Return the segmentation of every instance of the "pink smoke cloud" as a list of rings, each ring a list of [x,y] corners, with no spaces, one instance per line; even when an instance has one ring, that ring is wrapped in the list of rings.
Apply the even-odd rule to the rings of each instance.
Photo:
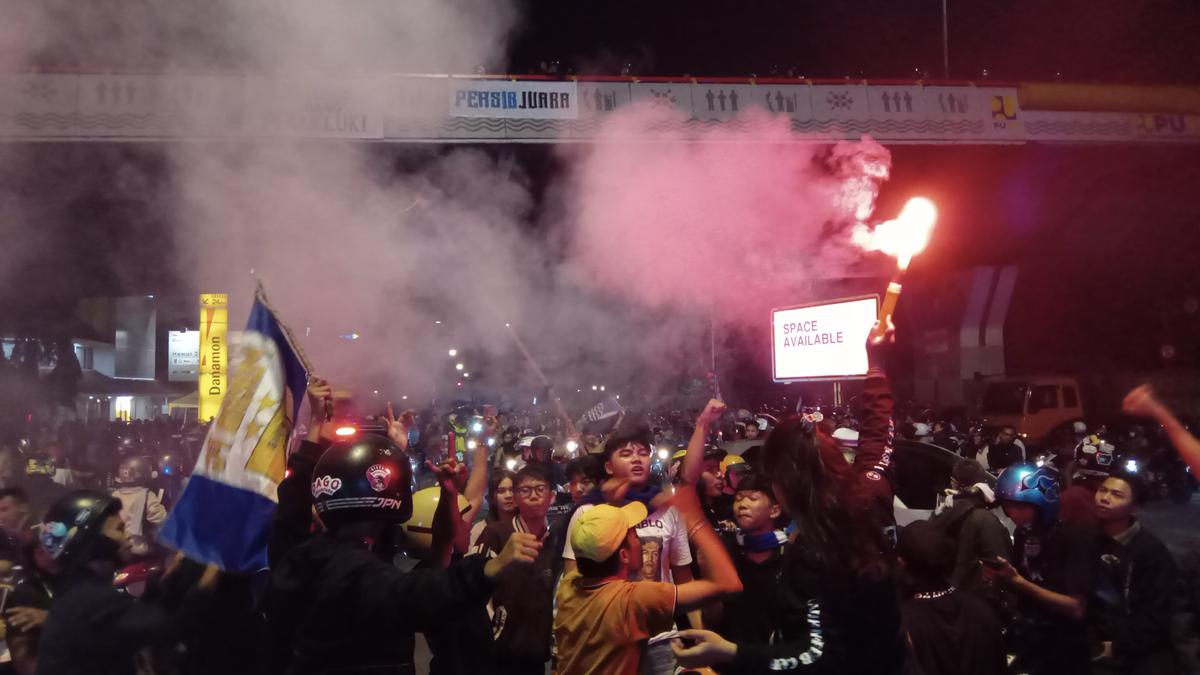
[[[568,202],[574,214],[569,257],[588,282],[631,296],[647,305],[723,311],[735,309],[749,294],[784,289],[813,278],[838,276],[861,259],[861,253],[850,246],[850,227],[870,218],[880,185],[889,176],[890,152],[870,138],[833,144],[799,142],[785,118],[751,110],[737,128],[690,130],[667,111],[652,107],[632,107],[612,117],[595,144],[565,150],[573,160]]]

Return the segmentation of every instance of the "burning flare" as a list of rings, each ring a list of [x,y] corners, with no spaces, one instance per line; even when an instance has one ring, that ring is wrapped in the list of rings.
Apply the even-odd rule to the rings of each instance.
[[[914,197],[907,202],[898,216],[894,219],[876,225],[873,230],[861,225],[855,229],[852,235],[853,243],[868,251],[879,251],[896,258],[899,272],[906,270],[913,256],[924,250],[928,243],[934,226],[937,220],[937,208],[931,201],[922,197]]]
[[[913,257],[925,249],[937,219],[937,208],[931,201],[922,197],[914,197],[909,200],[896,218],[879,224],[872,231],[862,225],[856,227],[852,235],[852,242],[868,251],[879,251],[896,258],[898,269],[889,283],[880,308],[877,334],[882,335],[887,329],[888,318],[894,313],[902,288],[901,279]]]

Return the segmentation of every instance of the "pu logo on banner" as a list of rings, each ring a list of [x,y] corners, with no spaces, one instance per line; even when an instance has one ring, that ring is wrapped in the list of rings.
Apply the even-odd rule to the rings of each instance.
[[[991,98],[991,103],[993,123],[994,128],[1001,129],[1007,128],[1008,123],[1017,121],[1018,115],[1016,96],[1007,95],[993,95]]]
[[[1151,134],[1184,134],[1187,130],[1187,120],[1183,115],[1150,114],[1139,115],[1138,126],[1139,132]]]

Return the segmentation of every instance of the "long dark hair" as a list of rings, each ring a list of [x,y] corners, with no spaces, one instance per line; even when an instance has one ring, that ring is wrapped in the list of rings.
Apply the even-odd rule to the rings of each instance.
[[[487,522],[494,522],[500,520],[500,515],[496,494],[499,484],[506,478],[512,480],[514,492],[516,487],[515,478],[515,474],[507,470],[501,470],[493,473],[489,480],[488,486],[487,499],[489,508],[486,518]]]
[[[777,490],[785,508],[798,527],[799,548],[828,570],[848,569],[858,576],[878,579],[889,573],[892,553],[884,534],[884,523],[870,496],[832,438],[818,429],[814,423],[802,417],[794,417],[785,421],[772,431],[763,448],[763,470]]]

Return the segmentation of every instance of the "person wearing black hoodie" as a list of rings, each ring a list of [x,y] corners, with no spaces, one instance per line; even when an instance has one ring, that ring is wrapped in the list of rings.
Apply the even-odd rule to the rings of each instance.
[[[118,561],[130,551],[120,516],[121,503],[107,494],[81,490],[64,496],[48,511],[39,538],[39,545],[54,565],[54,595],[38,648],[38,675],[77,675],[91,673],[107,675],[134,675],[136,653],[143,648],[175,644],[198,629],[210,612],[211,593],[220,577],[216,566],[208,565],[197,582],[177,608],[170,609],[158,603],[137,600],[114,589],[112,580]]]
[[[917,521],[900,530],[897,550],[907,583],[902,609],[905,630],[921,675],[1002,675],[1006,666],[1006,644],[1002,625],[985,600],[950,583],[950,575],[955,568],[956,547],[953,541],[935,525],[927,521]]]
[[[993,560],[999,557],[1011,561],[1013,557],[1009,533],[991,509],[995,504],[994,490],[988,485],[986,471],[974,459],[960,459],[952,469],[949,505],[929,520],[958,545],[956,562],[950,581],[956,588],[982,594],[1002,616],[1007,616],[1014,601],[1009,592],[994,585],[989,585],[984,582],[979,563],[980,559]]]
[[[903,671],[906,649],[901,620],[890,535],[894,530],[888,474],[891,461],[891,394],[881,364],[881,348],[892,341],[891,327],[883,337],[873,337],[867,345],[871,366],[864,385],[863,439],[853,464],[846,462],[836,441],[820,429],[817,420],[808,415],[791,418],[772,431],[763,448],[763,469],[786,512],[796,522],[795,542],[786,549],[781,562],[779,596],[772,611],[776,634],[771,645],[735,643],[714,632],[702,630],[680,631],[680,637],[694,645],[675,648],[679,664],[689,668],[712,666],[744,672],[776,671],[897,674]]]
[[[494,588],[494,579],[513,562],[532,563],[541,545],[530,534],[514,533],[497,557],[469,556],[444,568],[418,568],[404,573],[391,563],[391,537],[411,513],[411,466],[405,450],[407,435],[404,424],[388,416],[388,437],[364,434],[336,443],[325,450],[308,440],[289,459],[289,474],[281,484],[271,551],[273,572],[264,602],[267,619],[267,652],[263,669],[268,673],[312,673],[363,672],[409,675],[417,672],[413,658],[413,633],[424,632],[435,656],[430,673],[491,673],[496,666],[484,607]],[[434,523],[462,524],[453,511],[459,495],[452,474],[439,470],[442,492]],[[313,507],[324,530],[308,535]],[[470,635],[471,649],[463,649],[463,633]]]

